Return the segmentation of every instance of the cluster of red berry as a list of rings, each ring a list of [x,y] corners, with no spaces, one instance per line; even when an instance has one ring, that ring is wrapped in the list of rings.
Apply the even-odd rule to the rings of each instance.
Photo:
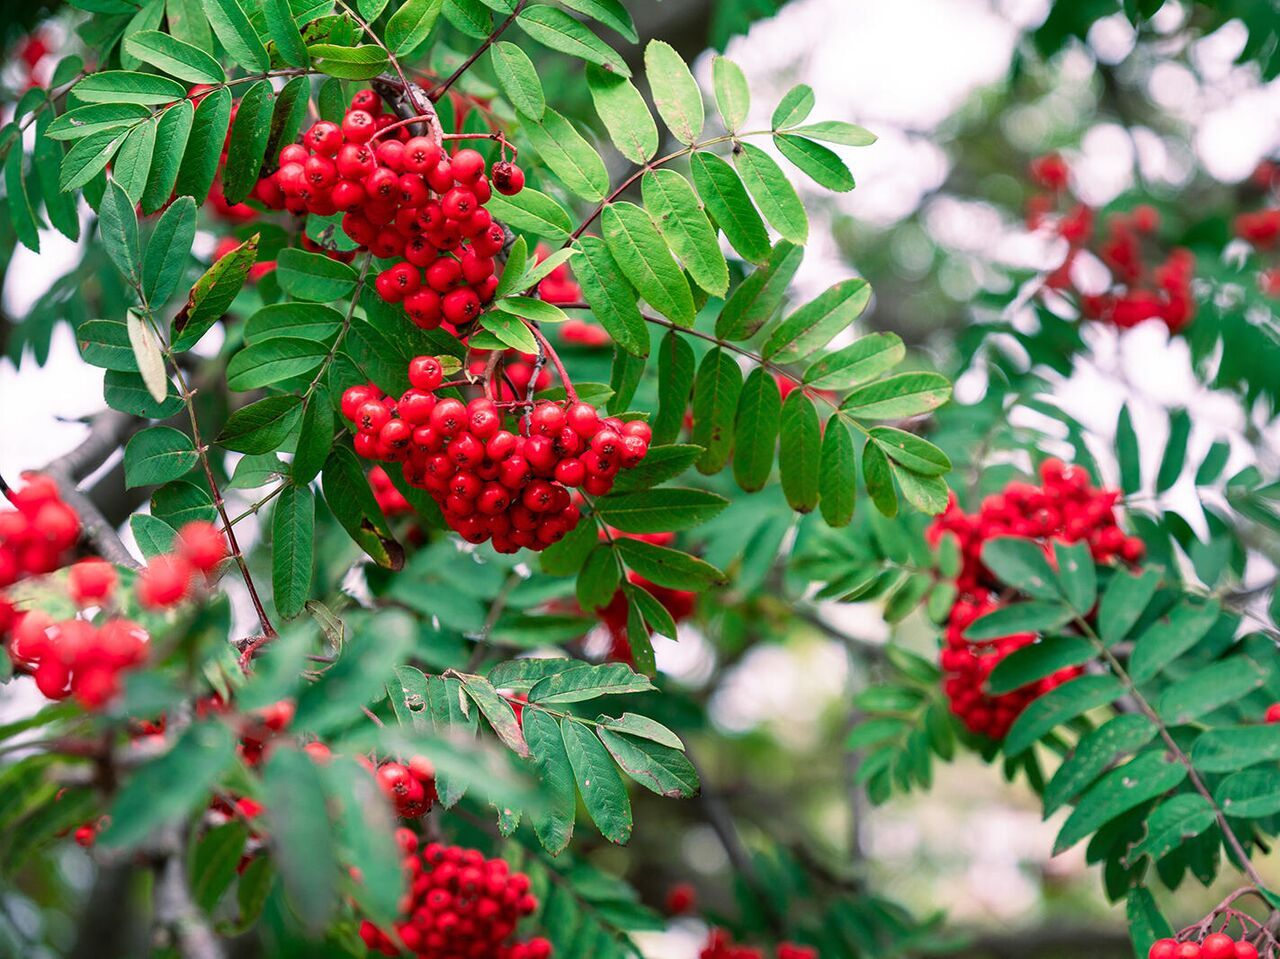
[[[1078,674],[1078,669],[1063,669],[1029,686],[998,696],[990,696],[984,688],[991,671],[1008,654],[1035,641],[1035,634],[1020,634],[974,643],[963,636],[972,621],[1005,604],[998,596],[1001,585],[980,560],[984,543],[999,536],[1014,536],[1038,540],[1053,562],[1052,541],[1088,543],[1095,562],[1119,559],[1131,563],[1141,560],[1144,550],[1141,540],[1126,535],[1116,522],[1114,507],[1120,493],[1093,487],[1086,471],[1051,457],[1041,467],[1042,487],[1023,482],[1010,483],[1002,493],[985,499],[976,515],[965,514],[953,495],[946,511],[931,524],[927,536],[934,545],[948,532],[958,537],[962,555],[962,569],[956,581],[958,596],[949,614],[940,661],[945,676],[944,689],[953,711],[970,730],[997,739],[1003,738],[1018,715],[1037,697]]]
[[[1106,218],[1107,237],[1092,247],[1094,217],[1091,208],[1069,197],[1069,169],[1065,160],[1055,153],[1037,158],[1030,164],[1030,176],[1044,192],[1034,194],[1028,201],[1026,220],[1029,230],[1049,226],[1068,243],[1068,252],[1061,265],[1046,278],[1046,287],[1058,290],[1075,289],[1073,274],[1078,257],[1085,251],[1094,253],[1110,271],[1110,283],[1104,292],[1079,291],[1083,317],[1128,329],[1150,319],[1162,320],[1172,334],[1180,331],[1194,318],[1196,307],[1191,288],[1195,265],[1193,253],[1183,247],[1172,249],[1160,263],[1151,263],[1152,250],[1144,250],[1144,238],[1151,238],[1160,225],[1157,210],[1143,204],[1129,213],[1116,212]]]
[[[402,829],[396,832],[410,886],[401,904],[402,920],[395,924],[394,936],[365,919],[359,933],[368,949],[390,956],[402,955],[402,948],[420,959],[547,959],[553,954],[551,944],[543,938],[511,942],[521,919],[535,912],[539,904],[531,893],[528,875],[511,872],[505,860],[487,858],[477,850],[431,842],[420,850],[417,837],[410,830]]]
[[[607,659],[634,665],[628,634],[628,604],[625,593],[619,588],[608,604],[600,610],[599,616],[611,636],[611,647]],[[633,572],[628,572],[628,578],[631,583],[644,589],[654,596],[677,623],[687,618],[692,614],[696,600],[696,593],[659,586]],[[616,539],[622,537],[638,539],[658,546],[669,546],[675,538],[675,534],[670,532],[647,534],[629,534],[616,530],[611,530],[610,535]]]
[[[399,260],[376,277],[375,287],[384,302],[402,304],[411,321],[427,330],[447,322],[456,326],[474,319],[496,290],[495,258],[506,242],[506,232],[483,207],[494,190],[511,195],[524,188],[524,176],[519,167],[504,159],[492,165],[487,178],[484,155],[472,149],[459,149],[450,156],[429,136],[411,136],[407,125],[383,111],[382,100],[372,89],[357,92],[341,124],[321,120],[305,132],[301,142],[282,149],[278,171],[258,182],[253,195],[267,207],[326,216],[342,212],[342,228],[350,239],[382,259]]]
[[[23,476],[24,486],[8,491],[7,496],[15,509],[0,512],[0,588],[8,586],[24,577],[50,573],[61,566],[68,552],[78,540],[80,532],[79,518],[73,509],[61,500],[56,483],[50,477],[29,473]]]
[[[103,559],[91,558],[72,564],[67,575],[67,593],[80,609],[99,609],[96,622],[87,617],[56,620],[38,608],[20,612],[5,604],[12,630],[10,652],[16,669],[33,675],[37,688],[48,698],[61,700],[73,695],[85,709],[100,708],[118,692],[121,672],[144,662],[150,635],[139,624],[115,615],[115,593],[119,578],[115,567]],[[211,524],[196,522],[183,527],[175,542],[175,552],[155,557],[139,575],[135,587],[139,603],[150,608],[164,608],[179,603],[189,594],[196,571],[209,573],[226,554],[221,535]],[[30,495],[55,497],[46,504],[66,508],[56,497],[56,488],[36,481],[15,496],[22,502]]]
[[[1148,959],[1259,959],[1259,951],[1255,945],[1243,939],[1239,941],[1233,940],[1229,934],[1219,932],[1210,934],[1199,942],[1189,940],[1180,942],[1174,939],[1168,938],[1159,940],[1152,945],[1148,953]]]
[[[28,90],[37,86],[42,86],[47,80],[49,54],[56,48],[56,41],[43,30],[39,30],[23,37],[10,57],[10,62],[18,62],[23,74],[23,89]]]
[[[1235,234],[1253,246],[1260,252],[1270,256],[1272,265],[1259,274],[1259,287],[1266,295],[1280,297],[1280,266],[1275,265],[1274,251],[1280,246],[1280,207],[1273,207],[1241,213],[1236,217],[1234,225]],[[1276,203],[1275,189],[1280,178],[1276,164],[1269,161],[1263,161],[1254,172],[1251,179],[1253,188],[1263,191],[1270,203]]]
[[[491,539],[497,550],[510,553],[522,547],[539,550],[556,542],[576,526],[581,514],[569,490],[577,487],[594,496],[608,493],[619,470],[636,466],[647,453],[651,430],[645,422],[601,418],[595,408],[579,401],[563,406],[549,401],[536,403],[516,433],[504,428],[502,408],[489,398],[477,398],[468,403],[434,394],[443,383],[443,368],[437,357],[416,357],[409,365],[410,388],[397,402],[370,385],[356,385],[344,391],[342,413],[356,425],[355,450],[364,458],[404,463],[405,481],[428,492],[439,503],[450,527],[476,545]]]
[[[700,959],[764,959],[766,953],[759,948],[735,944],[731,935],[723,929],[713,929],[699,954]],[[776,959],[819,959],[819,954],[816,948],[784,942],[776,946]]]
[[[380,466],[375,466],[368,473],[369,483],[379,507],[387,518],[413,513],[413,507],[404,496],[394,485],[386,471]]]
[[[373,769],[372,764],[362,757],[359,761],[372,769],[378,785],[394,806],[397,815],[407,819],[419,818],[429,812],[437,798],[434,765],[423,756],[414,755],[407,764],[396,761],[384,762]]]

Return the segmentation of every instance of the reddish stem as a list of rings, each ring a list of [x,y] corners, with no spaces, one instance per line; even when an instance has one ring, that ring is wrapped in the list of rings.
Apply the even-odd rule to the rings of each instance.
[[[566,370],[555,349],[535,323],[527,322],[526,324],[540,344],[546,356],[554,365],[566,391],[567,398],[574,403],[578,402],[578,397]]]

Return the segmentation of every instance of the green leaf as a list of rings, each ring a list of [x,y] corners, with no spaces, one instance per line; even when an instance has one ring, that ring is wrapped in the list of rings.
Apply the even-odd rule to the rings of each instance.
[[[146,559],[172,551],[177,532],[174,528],[162,520],[148,514],[136,513],[130,517],[130,528],[136,542]]]
[[[546,105],[544,92],[534,64],[523,50],[515,44],[507,41],[498,41],[490,47],[490,60],[499,84],[507,98],[518,112],[538,121],[542,118]],[[591,72],[592,68],[588,67],[588,78],[590,83]]]
[[[1158,728],[1145,716],[1134,712],[1117,716],[1083,736],[1055,773],[1045,788],[1043,796],[1044,812],[1046,817],[1071,800],[1087,787],[1096,777],[1122,757],[1142,748],[1155,737]]]
[[[443,5],[442,0],[407,0],[392,16],[386,26],[385,39],[393,54],[401,56],[411,53],[421,46],[430,34],[436,22]]]
[[[318,385],[305,403],[295,452],[291,467],[291,474],[296,484],[308,483],[316,477],[322,468],[334,441],[335,415],[329,392],[322,386]]]
[[[1195,485],[1199,487],[1211,484],[1219,478],[1230,457],[1231,447],[1229,442],[1219,440],[1214,442],[1206,454],[1195,475]]]
[[[728,288],[729,278],[728,269],[715,233],[705,215],[692,188],[684,177],[674,171],[661,169],[648,171],[642,178],[642,196],[650,215],[662,235],[698,285],[712,295],[722,296]]]
[[[1265,762],[1270,762],[1280,759],[1280,724],[1267,723],[1252,725],[1213,728],[1201,734],[1192,747],[1191,759],[1198,770],[1208,773],[1229,773]]]
[[[157,122],[153,120],[144,122],[133,129],[124,140],[113,161],[111,171],[112,181],[122,188],[133,204],[139,204],[149,176],[157,138]]]
[[[587,16],[620,34],[631,43],[638,43],[638,35],[633,20],[621,0],[559,0],[563,5]],[[507,0],[495,0],[501,4]]]
[[[331,342],[344,323],[344,315],[329,307],[306,303],[284,302],[266,306],[254,313],[244,325],[244,338],[248,343],[255,344],[265,340],[281,337],[291,337],[319,341]]]
[[[1118,416],[1116,431],[1116,448],[1120,471],[1122,489],[1127,494],[1137,493],[1142,487],[1140,451],[1137,436],[1133,426],[1131,416],[1127,405],[1123,405]]]
[[[871,287],[864,279],[854,278],[837,282],[817,297],[794,311],[770,335],[763,348],[764,357],[780,363],[788,363],[802,359],[823,346],[853,323],[870,301]]]
[[[1216,600],[1202,603],[1184,599],[1149,626],[1135,642],[1130,661],[1130,675],[1135,682],[1142,683],[1153,678],[1172,662],[1196,645],[1218,619],[1220,608]]]
[[[369,80],[386,70],[389,62],[385,52],[378,46],[371,44],[349,47],[335,44],[321,43],[309,45],[306,49],[312,60],[312,68],[322,73],[345,80]]]
[[[143,213],[150,214],[162,209],[174,194],[177,178],[193,125],[195,108],[188,99],[165,111],[157,124],[155,147],[152,163],[142,197],[141,206]]]
[[[620,571],[612,547],[606,543],[600,543],[591,550],[578,573],[576,584],[576,597],[579,605],[585,610],[593,610],[602,608],[610,602],[618,588],[620,580]]]
[[[540,565],[543,572],[553,576],[566,576],[575,574],[580,570],[588,555],[597,543],[598,532],[593,524],[584,522],[579,524],[562,539],[539,554]]]
[[[635,300],[634,295],[603,240],[597,237],[589,236],[581,239],[576,247],[581,251],[574,268],[574,275],[582,290],[584,299],[591,308],[593,318],[599,321],[618,346],[635,356],[644,357],[649,353],[649,333]]]
[[[190,863],[190,879],[191,891],[197,905],[206,912],[212,912],[237,876],[237,871],[243,857],[249,833],[248,826],[234,821],[210,829],[197,844]]]
[[[60,191],[67,192],[82,188],[102,172],[123,143],[127,133],[127,128],[112,128],[89,134],[72,146],[62,161],[59,178]]]
[[[1112,577],[1100,603],[1098,619],[1098,632],[1105,645],[1113,645],[1123,639],[1137,622],[1158,588],[1160,577],[1159,570],[1143,570],[1134,573],[1119,571]]]
[[[629,79],[613,71],[594,65],[589,65],[586,71],[588,87],[596,112],[604,123],[611,140],[622,155],[634,163],[645,164],[653,157],[659,147],[659,137],[656,124],[644,99]]]
[[[510,295],[494,302],[491,308],[538,323],[554,323],[565,322],[569,317],[556,305],[535,297],[516,295]]]
[[[480,315],[480,323],[482,327],[492,333],[506,346],[527,353],[536,353],[538,349],[537,342],[527,324],[515,316],[503,312],[491,311]]]
[[[566,719],[561,722],[561,731],[576,783],[586,809],[602,835],[613,843],[623,844],[630,838],[632,827],[631,805],[624,786],[610,755],[591,729],[584,725]]]
[[[102,103],[88,105],[69,110],[53,119],[45,130],[45,137],[56,140],[70,140],[83,138],[91,134],[115,130],[121,133],[139,121],[150,117],[151,111],[141,105],[130,103]]]
[[[1018,716],[1005,739],[1003,747],[1006,756],[1017,756],[1058,726],[1094,708],[1109,704],[1124,694],[1124,687],[1116,677],[1106,674],[1081,676],[1055,688],[1037,698]]]
[[[846,526],[852,521],[856,499],[856,466],[853,442],[848,426],[837,412],[828,418],[824,431],[819,464],[819,503],[823,518],[829,526],[836,527]]]
[[[581,664],[557,671],[541,679],[532,686],[528,694],[529,702],[545,705],[582,702],[606,695],[634,694],[648,691],[654,688],[648,678],[636,672],[627,664],[614,662],[595,665]]]
[[[734,155],[734,163],[748,191],[769,223],[787,240],[802,245],[807,241],[809,228],[807,214],[794,188],[776,162],[765,152],[752,144],[740,143]]]
[[[295,915],[312,934],[319,933],[339,904],[339,869],[335,832],[328,813],[325,790],[320,770],[307,754],[283,746],[270,750],[263,773],[263,795],[266,821],[272,841],[273,861],[279,866],[285,892]]]
[[[933,372],[911,372],[892,375],[857,388],[847,396],[841,405],[841,410],[857,418],[878,420],[908,418],[926,413],[946,403],[951,396],[951,386],[945,377]]]
[[[527,116],[521,116],[521,125],[538,155],[559,178],[567,189],[586,200],[602,201],[609,192],[609,175],[602,159],[591,144],[582,136],[568,119],[551,108],[546,108],[540,121]]]
[[[526,759],[529,755],[529,749],[510,703],[505,698],[501,697],[487,680],[477,676],[468,676],[463,679],[463,689],[477,706],[501,741],[518,755]]]
[[[731,132],[739,130],[749,114],[750,94],[745,75],[738,65],[725,57],[716,55],[712,61],[713,88],[715,92],[717,107],[726,128]]]
[[[179,83],[169,78],[153,74],[118,70],[107,70],[90,74],[76,84],[72,92],[75,97],[86,103],[160,105],[183,99],[187,90]]]
[[[140,258],[138,234],[138,223],[133,203],[120,184],[113,180],[108,183],[99,208],[99,234],[108,255],[119,271],[132,282],[138,281],[140,274]]]
[[[635,493],[613,494],[596,500],[595,511],[604,521],[624,532],[643,533],[684,530],[699,525],[720,513],[729,504],[726,499],[709,491],[678,487],[665,487]]]
[[[678,550],[652,544],[637,539],[623,538],[616,541],[616,548],[630,568],[646,579],[660,586],[697,592],[709,586],[728,582],[725,574],[709,563]]]
[[[540,805],[532,816],[534,830],[544,848],[554,856],[563,851],[571,841],[576,811],[576,797],[574,775],[559,726],[555,719],[539,709],[529,709],[523,713],[522,724],[532,761],[538,773]]]
[[[180,165],[175,190],[180,195],[191,195],[202,203],[208,195],[218,168],[230,121],[232,98],[230,89],[223,87],[204,96],[196,108],[187,148]]]
[[[547,5],[531,5],[522,10],[516,22],[526,34],[536,41],[552,49],[601,66],[605,66],[625,77],[631,77],[631,70],[617,53],[582,23],[560,9]]]
[[[392,569],[401,568],[404,558],[403,549],[391,533],[385,517],[375,499],[355,454],[344,446],[335,446],[323,468],[321,479],[324,498],[331,511],[354,541],[380,565]]]
[[[746,260],[758,263],[766,259],[770,252],[768,233],[738,174],[731,165],[716,155],[699,150],[690,157],[692,179],[701,199],[730,244]]]
[[[781,418],[779,464],[783,491],[789,505],[798,512],[811,512],[819,503],[819,467],[821,452],[821,430],[817,412],[811,400],[798,388],[787,395],[782,407]]]
[[[821,186],[836,192],[847,192],[854,188],[855,180],[844,161],[832,150],[810,140],[790,134],[775,134],[773,141],[779,152],[794,165]]]
[[[666,125],[678,141],[690,145],[695,143],[704,125],[704,109],[701,90],[689,69],[674,47],[662,40],[649,40],[644,53],[645,69],[655,107]]]
[[[235,411],[230,415],[215,442],[226,449],[247,454],[264,454],[278,449],[295,430],[301,414],[302,400],[295,395],[276,395],[267,397]]]
[[[638,610],[649,631],[673,639],[678,639],[678,629],[672,615],[660,601],[644,588],[629,583],[624,585],[624,591],[631,605]],[[652,667],[645,665],[645,672],[651,671]]]
[[[873,503],[881,514],[887,517],[896,516],[898,508],[897,495],[894,487],[890,463],[881,446],[868,437],[862,451],[864,484]]]
[[[293,17],[288,0],[263,0],[264,19],[270,36],[282,60],[291,66],[305,68],[310,67],[310,58],[298,26]]]
[[[217,84],[225,81],[226,75],[219,63],[206,52],[181,40],[157,30],[143,30],[125,37],[123,44],[125,51],[142,61],[149,63],[172,76],[192,83]]]
[[[283,147],[296,140],[308,115],[311,86],[309,76],[298,76],[288,82],[275,97],[264,159],[267,167],[275,163]],[[341,250],[355,249],[347,246],[348,237],[342,231],[335,231],[334,244]],[[314,230],[313,219],[319,221],[320,217],[310,217],[305,227]]]
[[[207,52],[213,52],[213,39],[212,32],[199,0],[167,0],[165,9],[169,32],[176,37]]]
[[[964,632],[964,638],[973,641],[996,639],[1017,634],[1049,632],[1072,620],[1075,614],[1060,602],[1031,600],[999,607],[975,620]]]
[[[631,203],[620,202],[607,205],[603,211],[601,222],[603,233],[610,253],[644,300],[665,317],[682,326],[692,325],[696,311],[692,295],[684,275],[672,258],[666,244],[643,209]]]
[[[348,265],[325,255],[288,247],[277,255],[277,275],[282,289],[291,296],[318,303],[331,303],[347,297],[354,290],[357,279],[355,271]]]
[[[1132,864],[1145,855],[1155,862],[1177,849],[1185,842],[1199,835],[1209,828],[1215,821],[1215,810],[1211,803],[1202,796],[1194,793],[1184,793],[1170,798],[1161,803],[1147,819],[1147,832],[1143,839],[1131,847],[1125,861]]]
[[[402,854],[395,841],[392,812],[379,786],[352,757],[335,757],[320,767],[328,798],[329,808],[337,813],[336,833],[342,864],[359,876],[359,882],[353,884],[351,892],[362,913],[381,923],[390,923],[398,913],[398,901],[403,893],[404,877],[398,858]]]
[[[197,520],[213,522],[217,519],[217,512],[209,493],[201,487],[186,481],[173,481],[162,486],[153,493],[150,502],[152,515],[164,521],[177,530],[187,523]]]
[[[567,239],[573,229],[573,222],[568,213],[556,200],[531,188],[527,187],[513,197],[507,197],[495,193],[485,205],[494,218],[516,229],[527,230],[538,236],[553,240]]]
[[[653,433],[653,446],[673,443],[678,437],[682,429],[695,377],[696,363],[692,347],[673,329],[663,337],[658,350],[658,410],[651,422]]]
[[[501,272],[498,284],[495,290],[495,296],[501,297],[530,285],[522,282],[526,274],[526,265],[528,258],[528,244],[523,236],[518,236],[508,251],[506,262]]]
[[[443,12],[447,20],[463,34],[474,39],[481,40],[486,38],[492,27],[492,16],[480,0],[445,0]]]
[[[1097,593],[1097,579],[1095,565],[1088,543],[1082,542],[1069,545],[1055,540],[1054,547],[1057,570],[1057,577],[1062,593],[1074,610],[1082,615],[1087,615],[1095,605]]]
[[[858,125],[842,121],[823,121],[791,128],[790,132],[812,139],[848,146],[867,146],[877,141],[876,135]]]
[[[813,109],[815,98],[812,88],[805,84],[798,84],[790,89],[782,98],[772,116],[772,126],[774,130],[788,129],[802,122]]]
[[[703,448],[696,465],[700,472],[709,474],[720,471],[728,461],[734,438],[734,423],[743,383],[741,369],[732,355],[717,346],[706,353],[698,368],[694,386],[692,408],[693,414],[692,443]]]
[[[297,337],[277,337],[253,343],[233,356],[227,367],[227,385],[232,390],[245,391],[269,386],[291,377],[312,374],[328,355],[329,347],[323,342]]]
[[[778,385],[772,374],[757,366],[748,377],[739,399],[734,431],[734,476],[740,487],[748,491],[757,491],[765,486],[772,470],[778,438],[782,399]]]
[[[1012,536],[996,536],[987,541],[982,547],[981,558],[983,563],[1004,584],[1012,586],[1029,596],[1060,603],[1062,596],[1057,585],[1057,577],[1040,543],[1034,539]]]
[[[229,729],[223,723],[207,722],[190,726],[168,752],[134,770],[112,803],[109,824],[98,838],[98,847],[104,849],[130,849],[141,843],[156,829],[208,804],[210,788],[235,760],[235,743]]]
[[[1157,709],[1162,718],[1171,725],[1180,725],[1192,722],[1217,709],[1239,701],[1255,690],[1262,688],[1267,678],[1267,670],[1246,656],[1234,656],[1197,670],[1194,674],[1170,684],[1159,697]]]
[[[238,0],[208,0],[202,7],[218,39],[236,63],[255,72],[266,72],[271,66],[269,54],[245,13]]]
[[[783,302],[788,288],[800,265],[804,249],[781,239],[773,248],[766,262],[747,277],[731,294],[717,318],[716,333],[721,339],[742,340],[750,338],[777,313]]]
[[[638,466],[618,474],[613,489],[617,493],[630,492],[648,489],[679,476],[692,466],[702,450],[699,446],[691,445],[678,445],[650,446],[647,454]]]
[[[949,497],[949,489],[942,477],[925,475],[910,470],[891,460],[890,465],[892,473],[897,480],[903,496],[913,508],[930,515],[940,514],[946,509]]]
[[[868,434],[882,447],[888,457],[912,472],[925,476],[941,476],[952,469],[951,460],[937,447],[913,433],[886,426],[878,426],[870,429]]]
[[[1144,959],[1148,954],[1152,945],[1159,939],[1173,938],[1175,932],[1160,912],[1150,891],[1141,885],[1130,890],[1126,898],[1126,910],[1129,926],[1129,933],[1134,951],[1135,959]]]
[[[1111,770],[1098,780],[1084,795],[1063,826],[1054,844],[1055,855],[1071,847],[1120,815],[1178,785],[1187,776],[1187,769],[1161,749],[1141,754],[1127,764]]]
[[[137,372],[137,362],[128,338],[126,326],[123,322],[99,319],[85,322],[77,328],[77,342],[83,361],[106,370]]]
[[[227,310],[242,287],[250,269],[257,257],[257,233],[209,267],[191,290],[187,303],[173,320],[173,329],[169,338],[175,350],[188,350],[200,340]]]
[[[637,737],[655,742],[683,752],[685,747],[678,736],[664,725],[650,718],[632,713],[625,713],[617,719],[602,715],[595,722],[611,731]]]
[[[1268,768],[1237,772],[1225,778],[1214,791],[1214,799],[1227,815],[1236,818],[1260,818],[1272,816],[1280,812],[1280,771]]]
[[[693,765],[681,750],[643,739],[638,740],[623,736],[603,728],[597,728],[598,735],[618,765],[630,778],[656,794],[670,798],[689,798],[697,795],[700,789],[699,778]]]
[[[1186,409],[1178,409],[1173,412],[1170,418],[1170,427],[1156,481],[1156,493],[1165,492],[1175,484],[1185,463],[1187,444],[1191,427],[1191,419]]]
[[[183,408],[181,399],[170,386],[164,400],[160,402],[155,401],[138,373],[110,369],[104,378],[104,399],[111,408],[123,412],[154,419],[168,418]]]
[[[227,203],[239,203],[250,195],[259,178],[270,133],[274,94],[269,80],[262,80],[252,85],[242,96],[238,105],[227,149],[227,159],[222,176],[222,187]]]
[[[1000,660],[991,672],[986,684],[987,691],[992,695],[1002,695],[1021,688],[1051,675],[1059,670],[1083,664],[1095,656],[1094,646],[1083,637],[1067,636],[1048,636],[1033,644],[1016,649]]]
[[[189,197],[182,197],[173,203],[158,220],[149,240],[142,266],[142,289],[149,302],[157,307],[168,299],[185,272],[196,230],[196,211],[194,201]]]
[[[126,488],[161,484],[181,477],[194,468],[198,461],[198,455],[190,436],[176,429],[165,426],[156,426],[140,431],[130,438],[125,447],[124,462]]]
[[[274,600],[278,613],[285,618],[291,618],[300,614],[309,598],[314,565],[315,529],[315,511],[314,496],[309,486],[288,484],[277,497],[272,519],[272,583]]]

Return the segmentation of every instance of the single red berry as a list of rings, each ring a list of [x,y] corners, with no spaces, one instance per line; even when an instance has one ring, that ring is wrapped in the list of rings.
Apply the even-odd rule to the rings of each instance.
[[[72,598],[79,606],[85,606],[99,604],[108,598],[114,590],[118,578],[114,566],[102,559],[90,558],[75,563],[70,569],[68,575],[68,586]]]
[[[523,171],[513,163],[506,161],[501,161],[493,166],[492,173],[493,188],[503,195],[513,195],[519,193],[525,185],[525,177]]]
[[[160,609],[173,606],[185,599],[190,589],[193,570],[187,560],[175,554],[163,554],[152,558],[147,567],[138,575],[137,588],[139,601],[147,608]]]
[[[438,358],[431,356],[419,356],[409,363],[408,374],[411,384],[417,389],[429,392],[435,390],[443,381],[443,370]]]
[[[177,538],[177,544],[180,555],[196,569],[202,572],[207,573],[214,569],[228,554],[226,540],[221,531],[211,523],[204,521],[194,521],[183,525]]]
[[[473,183],[483,174],[485,165],[484,156],[475,150],[464,148],[456,152],[451,159],[452,172],[455,179],[460,183]]]

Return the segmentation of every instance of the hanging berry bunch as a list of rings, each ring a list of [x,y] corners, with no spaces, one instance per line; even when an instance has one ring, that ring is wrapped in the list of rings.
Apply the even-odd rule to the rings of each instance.
[[[609,492],[619,471],[635,467],[647,453],[651,432],[646,422],[601,418],[593,406],[579,402],[536,402],[518,425],[504,418],[504,406],[484,397],[466,403],[451,397],[437,397],[436,391],[444,386],[443,366],[437,357],[421,356],[410,362],[408,374],[412,386],[396,401],[370,386],[356,385],[344,391],[341,411],[356,426],[355,451],[365,458],[404,464],[405,481],[428,492],[440,505],[450,527],[474,544],[491,540],[500,552],[514,552],[522,547],[539,550],[556,542],[576,526],[581,514],[569,490],[579,488],[591,496]]]
[[[417,836],[403,828],[396,835],[404,856],[403,865],[410,879],[410,891],[404,903],[401,919],[391,931],[384,931],[365,919],[359,933],[369,950],[390,956],[403,955],[405,950],[419,959],[445,959],[457,956],[482,956],[488,959],[549,959],[553,952],[550,943],[542,937],[520,942],[513,941],[520,920],[536,911],[538,902],[531,893],[528,875],[512,872],[504,860],[487,858],[477,850],[431,842],[420,850]]]
[[[438,138],[410,134],[410,123],[384,112],[381,97],[370,89],[355,95],[341,125],[321,120],[304,133],[301,143],[283,148],[278,170],[258,183],[254,195],[270,208],[327,216],[342,213],[342,228],[349,238],[381,259],[400,261],[380,273],[374,282],[378,295],[388,303],[401,304],[411,321],[423,329],[435,329],[445,322],[455,327],[473,321],[497,289],[495,256],[503,249],[507,234],[483,207],[495,189],[504,194],[517,194],[524,186],[524,173],[504,156],[510,147],[500,139],[503,158],[487,169],[481,153],[466,147],[447,154]]]
[[[977,514],[965,514],[953,496],[947,511],[936,519],[929,529],[929,540],[935,544],[948,532],[958,537],[963,563],[956,581],[958,596],[948,615],[941,658],[945,691],[953,711],[971,731],[1001,740],[1020,713],[1035,699],[1079,674],[1079,668],[1064,668],[1026,687],[993,697],[985,689],[993,669],[1009,654],[1036,641],[1036,635],[1028,632],[976,643],[964,637],[966,629],[978,618],[1008,603],[999,593],[1000,584],[980,560],[985,542],[999,536],[1027,537],[1041,542],[1048,552],[1053,539],[1068,543],[1087,542],[1096,563],[1118,560],[1135,563],[1144,555],[1142,541],[1126,535],[1116,522],[1114,508],[1120,493],[1093,487],[1085,470],[1049,458],[1041,465],[1041,487],[1023,482],[1010,483],[1002,493],[986,498]]]
[[[1082,316],[1126,329],[1153,318],[1162,321],[1172,334],[1181,331],[1194,318],[1196,307],[1191,287],[1195,266],[1194,256],[1185,248],[1173,248],[1162,260],[1154,238],[1160,222],[1157,210],[1144,204],[1129,212],[1111,213],[1106,219],[1106,238],[1095,240],[1093,210],[1070,196],[1070,170],[1065,160],[1055,153],[1036,158],[1030,166],[1030,175],[1043,192],[1033,194],[1028,203],[1026,218],[1028,229],[1050,229],[1067,242],[1069,250],[1061,265],[1046,278],[1046,287],[1058,290],[1073,290],[1079,294]],[[1075,267],[1086,254],[1094,254],[1111,274],[1104,290],[1078,288]]]

